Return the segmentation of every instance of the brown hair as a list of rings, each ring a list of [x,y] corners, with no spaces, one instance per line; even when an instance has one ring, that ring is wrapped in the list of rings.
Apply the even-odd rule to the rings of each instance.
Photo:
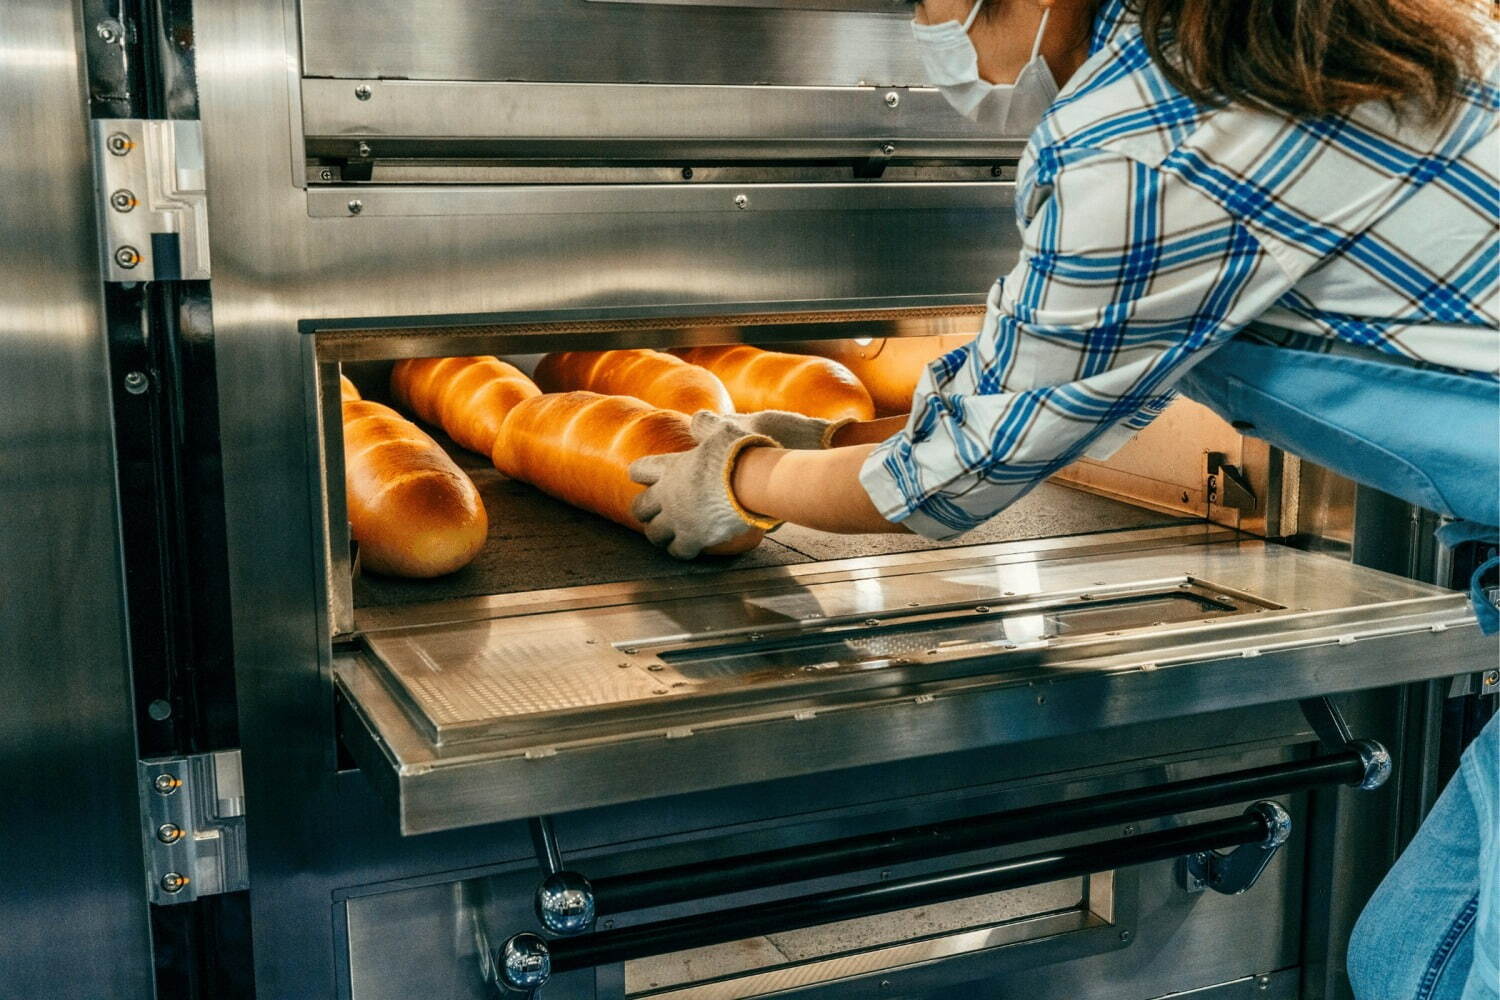
[[[1425,116],[1437,117],[1450,110],[1467,81],[1482,76],[1486,42],[1483,8],[1494,7],[1490,0],[1127,0],[1128,9],[1138,18],[1149,53],[1174,86],[1196,100],[1211,104],[1240,103],[1299,116],[1317,116],[1341,112],[1368,101],[1385,101],[1398,109],[1413,108]]]

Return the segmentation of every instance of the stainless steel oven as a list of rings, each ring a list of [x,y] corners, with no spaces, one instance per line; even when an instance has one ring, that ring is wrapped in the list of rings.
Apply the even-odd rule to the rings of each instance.
[[[1013,177],[1024,137],[982,135],[923,83],[900,4],[887,0],[425,0],[352,5],[319,0],[146,5],[163,85],[156,116],[200,125],[143,124],[94,95],[103,273],[117,299],[146,278],[169,285],[170,329],[210,360],[156,375],[178,398],[183,436],[210,427],[223,563],[202,570],[225,589],[224,686],[195,753],[140,753],[142,832],[159,950],[176,912],[232,891],[245,906],[223,944],[253,957],[254,992],[263,998],[485,997],[508,989],[561,998],[922,997],[1345,997],[1341,949],[1354,915],[1432,792],[1429,724],[1450,683],[1493,657],[1458,593],[1306,548],[1336,536],[1342,485],[1182,403],[1108,463],[1083,462],[955,544],[784,529],[738,560],[678,564],[630,533],[537,495],[454,448],[490,508],[490,543],[472,567],[439,581],[396,581],[356,572],[345,514],[337,375],[380,396],[392,361],[410,357],[742,342],[767,345],[976,332],[987,286],[1014,261]],[[108,179],[146,153],[167,164],[161,206],[126,220]],[[1350,539],[1390,541],[1393,521],[1366,520]],[[119,233],[147,219],[131,258]]]

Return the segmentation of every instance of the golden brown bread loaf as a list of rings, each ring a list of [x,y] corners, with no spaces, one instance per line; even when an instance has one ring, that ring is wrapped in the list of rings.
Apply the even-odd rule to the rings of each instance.
[[[785,410],[829,420],[874,418],[874,406],[869,393],[847,368],[829,359],[768,351],[745,345],[677,349],[672,352],[680,358],[708,369],[724,383],[736,408],[745,413],[763,410]]]
[[[545,395],[523,401],[512,409],[492,457],[495,467],[507,476],[533,485],[549,495],[638,531],[645,529],[631,514],[631,504],[644,488],[629,479],[628,468],[638,457],[689,450],[694,446],[689,417],[675,411],[655,408],[635,398],[580,391]],[[717,555],[739,554],[758,545],[764,533],[748,527],[745,534],[707,552]]]
[[[510,409],[522,400],[539,395],[540,391],[520,370],[492,356],[403,360],[392,369],[391,387],[394,398],[426,422],[440,427],[461,446],[486,456],[492,453],[496,437]]]
[[[691,414],[705,409],[723,413],[734,413],[734,405],[722,382],[711,372],[659,350],[560,351],[543,357],[535,371],[536,382],[546,393],[584,390],[604,394],[636,397],[656,407]]]
[[[358,390],[350,379],[347,376],[340,374],[341,398],[343,402],[358,400],[362,398]]]
[[[447,574],[467,565],[483,547],[487,533],[487,516],[479,495],[471,480],[427,434],[390,408],[372,401],[356,400],[343,403],[344,460],[347,510],[353,536],[360,545],[362,567],[381,574],[423,578]]]
[[[866,341],[850,340],[811,342],[796,345],[796,351],[830,359],[843,364],[859,379],[871,395],[878,417],[901,415],[909,412],[918,381],[931,362],[973,340],[973,334],[921,337],[880,338]]]

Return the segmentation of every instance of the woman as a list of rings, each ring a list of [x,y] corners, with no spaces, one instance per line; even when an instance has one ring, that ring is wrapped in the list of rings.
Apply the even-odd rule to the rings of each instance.
[[[1460,520],[1448,539],[1492,534],[1500,518],[1500,247],[1495,168],[1500,79],[1483,4],[1453,0],[1091,0],[927,0],[917,5],[914,33],[930,78],[959,110],[1006,134],[1031,134],[1016,184],[1022,258],[991,290],[983,330],[972,344],[935,362],[921,382],[909,418],[836,426],[786,414],[694,417],[695,450],[638,461],[631,475],[648,486],[635,507],[652,540],[685,559],[744,530],[788,521],[834,532],[910,531],[945,539],[977,526],[1078,457],[1106,457],[1182,391],[1253,434],[1354,479]],[[1362,920],[1350,953],[1350,974],[1360,999],[1495,997],[1500,933],[1495,916],[1496,727],[1492,722]],[[1474,606],[1488,628],[1497,616],[1481,593]]]

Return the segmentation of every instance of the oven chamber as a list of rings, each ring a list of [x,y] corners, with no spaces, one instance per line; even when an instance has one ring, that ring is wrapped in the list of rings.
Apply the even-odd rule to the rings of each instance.
[[[919,79],[900,5],[879,0],[525,0],[385,2],[246,0],[193,10],[212,258],[211,300],[248,837],[256,990],[261,997],[488,997],[499,941],[537,926],[531,900],[541,876],[529,821],[548,816],[568,865],[600,880],[1262,767],[1297,763],[1325,751],[1298,704],[1337,693],[1355,732],[1406,750],[1405,708],[1387,689],[1460,675],[1485,651],[1457,594],[1279,545],[1329,509],[1299,489],[1313,474],[1187,406],[1110,463],[1079,466],[987,536],[955,548],[784,534],[736,566],[675,567],[636,538],[496,482],[485,485],[501,533],[480,571],[423,586],[353,578],[342,508],[336,372],[378,387],[386,362],[427,355],[923,335],[976,329],[986,288],[1015,258],[1011,181],[1022,138],[980,136]],[[1395,818],[1413,791],[1399,782],[1375,793],[1325,788],[1279,796],[1295,831],[1254,889],[1235,896],[1186,889],[1179,859],[1165,858],[813,929],[790,926],[710,948],[602,963],[552,976],[545,998],[975,995],[1086,998],[1341,996],[1343,937],[1401,835]],[[1228,799],[1208,810],[1053,836],[1045,824],[996,848],[687,899],[608,917],[616,928],[716,912],[1041,851],[1064,850],[1238,815],[1248,802]],[[1255,503],[1226,505],[1226,464]]]

